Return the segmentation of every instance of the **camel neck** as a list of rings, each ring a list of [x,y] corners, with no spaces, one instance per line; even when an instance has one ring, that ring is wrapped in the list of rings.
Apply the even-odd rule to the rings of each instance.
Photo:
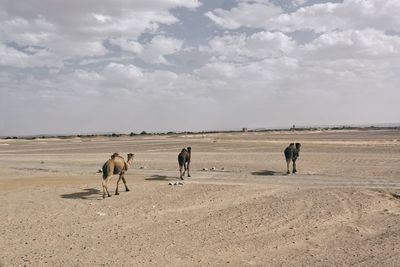
[[[132,165],[133,161],[133,159],[131,159],[127,161],[127,166],[130,167]]]

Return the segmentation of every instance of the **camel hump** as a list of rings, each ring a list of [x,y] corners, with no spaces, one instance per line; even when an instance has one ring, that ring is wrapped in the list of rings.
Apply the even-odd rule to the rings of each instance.
[[[113,159],[112,159],[114,162],[116,166],[121,166],[121,165],[123,166],[125,162],[124,158],[120,156],[117,156]]]
[[[119,157],[119,154],[116,152],[111,155],[111,159],[114,159],[115,157]]]

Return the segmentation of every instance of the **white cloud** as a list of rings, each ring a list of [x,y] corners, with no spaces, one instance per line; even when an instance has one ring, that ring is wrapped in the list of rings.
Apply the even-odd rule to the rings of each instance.
[[[76,78],[77,78],[84,81],[101,81],[105,78],[98,73],[94,71],[90,71],[79,69],[78,69],[74,71]],[[112,65],[111,63],[109,66]],[[112,67],[113,66],[109,67],[112,68]]]
[[[206,15],[208,17],[215,23],[219,26],[223,28],[230,29],[236,29],[242,27],[242,26],[258,28],[266,28],[266,22],[268,19],[280,14],[282,11],[282,9],[268,2],[264,3],[260,2],[239,2],[237,7],[232,8],[231,10],[217,9],[211,12],[207,12]]]
[[[173,54],[178,52],[182,49],[183,41],[178,39],[161,36],[155,36],[150,42],[145,45],[143,50],[139,57],[146,62],[150,63],[163,64],[167,64],[168,62],[164,56]]]
[[[143,49],[143,45],[138,42],[139,41],[129,40],[125,38],[113,38],[109,40],[110,44],[115,45],[119,47],[123,50],[128,51],[135,54],[139,54],[142,53]]]
[[[62,61],[55,55],[46,50],[42,49],[39,50],[29,46],[26,50],[30,54],[18,50],[12,47],[0,44],[0,66],[6,66],[22,68],[33,67],[62,67]]]
[[[164,35],[157,35],[148,42],[142,44],[138,42],[133,40],[129,40],[125,38],[114,38],[109,40],[109,43],[117,46],[123,50],[133,53],[136,57],[141,59],[147,63],[154,64],[169,64],[165,56],[177,53],[182,50],[183,46],[183,41],[178,39],[162,36]]]
[[[106,23],[111,21],[112,19],[111,17],[106,15],[100,14],[92,14],[94,18],[98,21],[102,23]]]
[[[290,53],[294,48],[296,44],[291,38],[284,34],[279,32],[269,32],[261,31],[248,36],[244,34],[226,34],[222,36],[218,36],[210,40],[208,49],[205,50],[221,59],[222,57],[228,60],[243,61],[251,59],[260,59],[272,57],[279,57]]]
[[[26,65],[25,61],[29,56],[22,52],[16,50],[16,49],[8,47],[4,45],[0,45],[0,65],[7,65],[17,67],[25,67]]]
[[[339,29],[359,29],[372,28],[382,30],[396,30],[400,28],[400,2],[396,0],[346,0],[341,3],[333,3],[329,2],[305,6],[292,13],[284,13],[281,9],[276,7],[269,3],[239,3],[238,6],[228,10],[217,9],[212,12],[207,13],[208,17],[219,26],[228,29],[235,29],[244,26],[255,28],[262,28],[268,30],[278,30],[288,32],[292,32],[298,30],[312,30],[316,32],[324,32]]]
[[[333,60],[347,58],[347,59],[356,58],[366,59],[371,58],[375,58],[379,60],[384,60],[384,58],[396,56],[400,56],[400,36],[389,36],[377,30],[368,29],[366,30],[352,30],[328,32],[320,36],[309,44],[305,45],[303,51],[307,53],[307,57],[318,58],[319,60],[326,59]]]
[[[101,1],[89,0],[84,2],[78,1],[69,1],[68,4],[59,1],[41,0],[32,0],[29,5],[25,3],[16,1],[2,1],[0,15],[0,43],[16,42],[20,45],[30,46],[34,45],[41,46],[63,58],[68,59],[79,57],[104,56],[108,50],[102,45],[104,41],[111,39],[118,40],[122,38],[131,41],[120,44],[122,48],[137,52],[140,48],[137,44],[137,39],[143,32],[155,32],[163,24],[170,25],[179,21],[169,10],[179,7],[194,9],[201,4],[196,0],[183,1],[171,0],[163,1],[157,0],[135,1],[120,1],[116,3],[112,1]]]
[[[292,6],[297,7],[304,5],[307,3],[308,3],[309,0],[292,0],[291,2]]]
[[[53,38],[56,31],[56,26],[49,21],[45,19],[42,15],[38,15],[34,18],[30,19],[27,19],[19,17],[13,17],[9,14],[5,19],[1,20],[0,28],[3,34],[0,37],[0,42],[16,42],[27,45],[38,45],[43,42],[45,42]]]
[[[107,79],[108,77],[110,81],[114,81],[123,84],[124,86],[126,82],[133,82],[139,78],[143,76],[143,74],[142,70],[134,65],[130,64],[129,65],[125,65],[117,63],[109,63],[105,68],[103,73]]]

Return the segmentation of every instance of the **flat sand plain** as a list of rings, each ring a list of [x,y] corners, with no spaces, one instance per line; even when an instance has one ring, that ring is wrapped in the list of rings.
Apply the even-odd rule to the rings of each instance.
[[[286,132],[246,133],[191,135],[75,138],[65,139],[0,140],[0,266],[400,266],[400,130],[360,130],[355,131]],[[97,172],[114,151],[126,156],[128,152],[135,153],[134,166],[126,174],[127,183],[131,190],[105,199],[101,198],[101,175]],[[191,178],[186,178],[183,186],[172,186],[168,183],[178,181],[177,153],[185,146],[192,146]],[[286,175],[283,149],[291,142],[302,142],[302,148],[298,162],[298,175]],[[110,183],[110,189],[114,192],[117,176]]]

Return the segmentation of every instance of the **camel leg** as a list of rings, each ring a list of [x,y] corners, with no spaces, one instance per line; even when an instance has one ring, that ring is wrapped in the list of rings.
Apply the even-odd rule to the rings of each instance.
[[[287,160],[287,174],[290,174],[290,168],[289,170],[290,166],[290,160]]]
[[[117,182],[116,188],[115,195],[119,195],[118,189],[120,180],[121,180],[122,176],[122,174],[120,174]]]
[[[103,180],[102,184],[103,188],[103,198],[105,198],[105,193],[107,193],[108,197],[112,197],[111,196],[108,190],[108,183],[111,177],[110,175],[109,177],[108,177],[104,179]]]
[[[180,175],[180,179],[182,179],[183,181],[182,174],[182,167],[184,166],[180,165],[179,167]]]
[[[190,161],[189,163],[188,161],[187,166],[188,177],[192,177],[191,176],[189,172]]]
[[[121,176],[123,182],[125,186],[125,188],[127,192],[130,191],[128,187],[127,186],[126,181],[124,177],[124,175],[122,175],[122,178]]]
[[[292,172],[293,174],[297,172],[296,167],[296,160],[293,160],[293,168]]]
[[[183,165],[184,170],[183,173],[180,178],[182,179],[180,180],[184,180],[184,178],[183,178],[185,175],[187,168],[185,162]]]
[[[103,198],[104,200],[106,193],[105,180],[104,178],[102,182],[103,194]]]

